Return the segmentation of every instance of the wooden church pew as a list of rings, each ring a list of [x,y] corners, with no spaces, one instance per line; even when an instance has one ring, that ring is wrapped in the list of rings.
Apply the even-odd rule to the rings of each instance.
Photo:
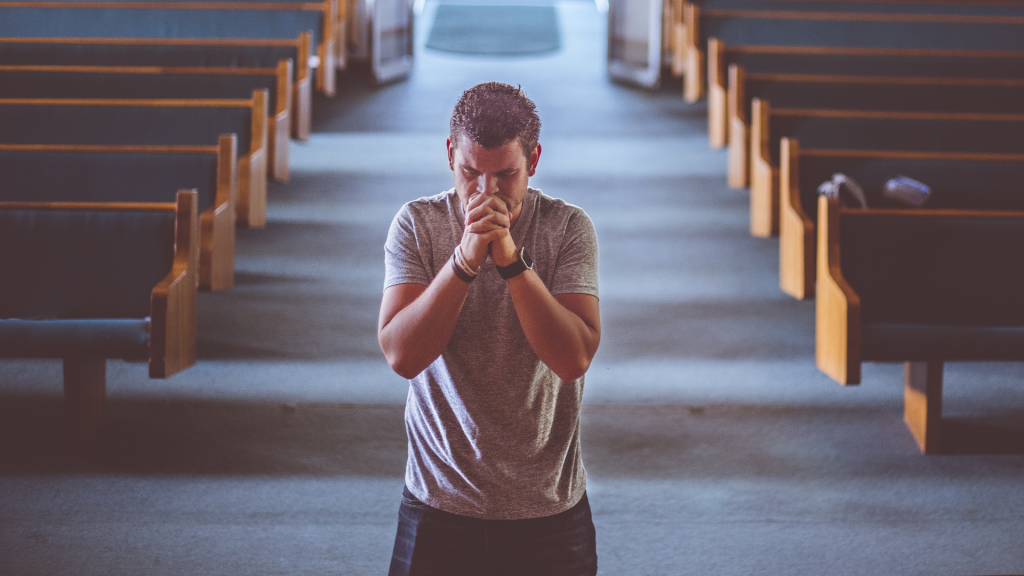
[[[120,66],[174,68],[194,68],[199,67],[277,69],[282,60],[293,60],[292,97],[292,136],[300,140],[308,140],[311,126],[312,84],[310,62],[311,36],[307,31],[292,39],[189,39],[165,38],[52,38],[0,37],[0,65],[77,66]]]
[[[267,124],[266,90],[256,90],[251,100],[174,100],[0,99],[0,141],[19,144],[111,145],[116,146],[206,146],[217,142],[221,134],[232,133],[238,136],[239,146],[238,171],[237,222],[243,226],[262,227],[266,220]]]
[[[65,434],[69,451],[79,454],[89,446],[102,422],[104,412],[106,359],[148,360],[150,378],[166,378],[193,365],[196,358],[196,282],[199,238],[196,191],[181,190],[171,203],[70,203],[0,202],[0,302],[0,358],[63,358],[65,406]]]
[[[1021,248],[1024,244],[1024,211],[844,209],[836,200],[818,198],[818,294],[816,304],[816,363],[822,371],[842,384],[857,384],[861,381],[861,361],[905,362],[904,418],[923,454],[941,453],[942,379],[944,361],[1024,361],[1024,268],[1021,264]]]
[[[251,97],[254,90],[266,90],[269,96],[268,135],[268,163],[270,176],[281,182],[289,181],[288,148],[290,126],[291,60],[282,60],[276,68],[212,68],[107,67],[55,66],[12,66],[0,65],[0,99],[27,98],[53,99],[58,98],[97,99],[238,99]]]
[[[1012,154],[862,150],[802,150],[799,141],[783,138],[780,152],[780,183],[779,262],[780,286],[784,292],[798,299],[814,296],[815,274],[815,223],[817,219],[817,187],[836,173],[846,174],[860,185],[868,197],[869,207],[895,207],[899,205],[882,199],[883,182],[900,174],[920,181],[932,187],[933,194],[926,207],[938,209],[991,210],[1024,210],[1024,154]]]
[[[172,2],[158,1],[126,2],[63,1],[5,1],[0,1],[0,37],[47,37],[226,39],[291,39],[308,30],[311,35],[317,58],[317,88],[329,96],[336,91],[334,34],[338,0],[305,3],[285,2]]]
[[[199,287],[210,290],[230,289],[234,284],[235,222],[234,200],[237,188],[236,139],[234,135],[223,135],[218,146],[121,146],[99,145],[0,145],[0,202],[84,202],[159,203],[173,200],[174,190],[189,188],[198,190],[197,202],[200,236],[198,270]]]
[[[753,98],[757,98],[779,108],[808,108],[888,111],[985,113],[1011,114],[1024,112],[1024,78],[993,78],[905,77],[785,74],[746,74],[734,64],[730,69],[728,182],[732,188],[744,188],[749,184],[750,148],[749,117]]]
[[[887,13],[878,9],[871,12],[838,12],[817,8],[810,10],[744,10],[704,9],[692,4],[684,6],[687,46],[686,78],[683,95],[688,102],[696,102],[704,95],[707,75],[705,50],[711,37],[731,45],[837,46],[863,48],[1024,51],[1024,10],[999,13],[964,14],[928,13],[919,5],[905,5],[913,8],[905,13]]]
[[[754,98],[752,109],[750,136],[750,234],[759,237],[767,237],[778,233],[779,181],[779,153],[781,137],[796,139],[807,149],[897,150],[1024,154],[1024,114],[1007,114],[903,112],[851,110],[774,108],[767,103]]]
[[[773,74],[836,75],[886,77],[1015,78],[1024,78],[1024,52],[933,49],[927,50],[830,46],[766,46],[728,45],[713,37],[708,43],[708,105],[709,135],[712,148],[721,148],[728,144],[730,125],[729,117],[738,114],[729,107],[736,104],[729,99],[730,66],[735,65],[739,70],[732,74]],[[746,110],[739,110],[745,119]]]

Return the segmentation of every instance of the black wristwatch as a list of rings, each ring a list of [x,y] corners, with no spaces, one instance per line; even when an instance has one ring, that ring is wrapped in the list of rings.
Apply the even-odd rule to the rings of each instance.
[[[507,266],[498,266],[496,267],[501,277],[506,280],[510,279],[528,270],[533,268],[533,261],[526,252],[525,247],[522,247],[519,251],[519,259]]]

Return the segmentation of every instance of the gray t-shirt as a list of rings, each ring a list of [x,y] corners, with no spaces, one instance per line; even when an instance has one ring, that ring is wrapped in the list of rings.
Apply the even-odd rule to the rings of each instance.
[[[405,416],[409,444],[406,483],[413,495],[434,508],[461,515],[489,519],[517,519],[543,517],[565,511],[575,505],[584,494],[586,475],[581,461],[579,419],[584,378],[565,383],[538,358],[523,334],[506,282],[500,276],[490,258],[471,285],[452,338],[442,355],[411,381]],[[581,209],[529,188],[519,217],[511,232],[516,246],[524,246],[534,262],[534,269],[552,294],[579,293],[598,296],[598,253],[596,233],[588,215]],[[454,189],[434,196],[419,199],[404,205],[392,222],[385,248],[385,287],[408,283],[429,285],[449,260],[463,233],[462,206]]]

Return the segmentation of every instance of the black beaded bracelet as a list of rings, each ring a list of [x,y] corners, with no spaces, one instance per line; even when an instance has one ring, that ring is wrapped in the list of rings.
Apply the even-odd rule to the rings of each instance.
[[[454,253],[450,261],[452,269],[457,277],[467,283],[471,283],[477,276],[471,276],[467,274],[459,267],[455,259]]]

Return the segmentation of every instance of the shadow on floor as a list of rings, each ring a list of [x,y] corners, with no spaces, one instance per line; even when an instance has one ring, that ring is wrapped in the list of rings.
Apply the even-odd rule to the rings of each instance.
[[[58,398],[0,396],[0,476],[79,473],[88,474],[141,475],[402,477],[407,447],[402,406],[233,402],[221,401],[114,399],[108,401],[105,422],[92,448],[80,459],[69,459],[64,452],[62,401]],[[975,424],[971,434],[956,433],[956,458],[921,457],[897,410],[708,406],[586,406],[582,426],[584,462],[594,477],[642,480],[758,479],[787,481],[803,477],[834,481],[934,475],[939,464],[946,475],[1020,477],[1020,459],[980,461],[970,455],[1009,454],[1024,455],[1024,428],[1003,428],[999,434]],[[952,421],[951,431],[963,432],[963,421]]]

